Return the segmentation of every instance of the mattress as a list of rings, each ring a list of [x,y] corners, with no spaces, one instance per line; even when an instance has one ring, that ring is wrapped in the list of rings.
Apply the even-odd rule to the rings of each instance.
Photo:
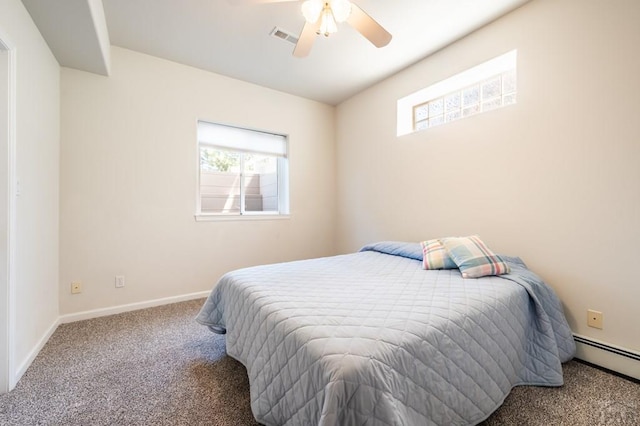
[[[498,277],[463,279],[458,270],[425,271],[421,268],[419,245],[386,242],[367,246],[360,253],[240,269],[224,275],[213,290],[196,319],[214,331],[226,333],[227,353],[245,365],[249,377],[252,411],[258,421],[266,425],[470,425],[481,422],[500,406],[512,388],[518,385],[560,386],[563,382],[561,363],[570,359],[575,351],[575,345],[557,296],[517,258],[508,259],[512,273]]]

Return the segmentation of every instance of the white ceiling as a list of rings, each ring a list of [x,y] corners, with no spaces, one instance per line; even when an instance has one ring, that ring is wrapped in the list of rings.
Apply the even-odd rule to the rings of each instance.
[[[378,49],[345,23],[339,25],[339,32],[327,38],[318,37],[308,58],[292,57],[293,44],[268,36],[275,25],[298,36],[304,24],[299,1],[258,4],[245,0],[102,0],[110,44],[207,70],[292,94],[334,105],[423,58],[530,0],[353,0],[391,33],[394,37],[388,46]],[[95,67],[81,65],[83,61],[90,63],[94,61],[86,52],[87,40],[102,39],[98,13],[79,13],[78,1],[95,6],[101,0],[23,0],[61,65],[93,71]],[[78,30],[72,42],[68,37],[55,37],[58,33]],[[93,33],[85,28],[91,21],[95,26]]]

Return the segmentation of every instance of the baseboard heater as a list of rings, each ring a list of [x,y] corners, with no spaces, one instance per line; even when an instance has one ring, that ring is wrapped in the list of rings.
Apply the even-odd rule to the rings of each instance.
[[[611,346],[607,344],[595,341],[578,335],[574,335],[574,339],[577,343],[581,343],[622,356],[638,361],[640,361],[640,354],[635,353],[621,348]]]
[[[603,368],[636,381],[640,380],[640,353],[615,346],[579,335],[574,334],[574,338],[577,348],[576,358]]]

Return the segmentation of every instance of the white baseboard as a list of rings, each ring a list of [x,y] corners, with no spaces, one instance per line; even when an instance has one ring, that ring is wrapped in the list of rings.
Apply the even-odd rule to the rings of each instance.
[[[18,382],[27,370],[32,363],[53,334],[57,328],[60,323],[60,318],[57,318],[51,325],[37,343],[32,349],[27,356],[22,362],[15,373],[13,384],[17,384]]]
[[[210,290],[206,291],[176,296],[169,297],[147,301],[115,306],[111,307],[85,311],[60,316],[59,319],[60,324],[68,323],[90,319],[138,310],[190,300],[198,299],[207,297],[210,293]]]
[[[614,345],[603,342],[581,335],[575,334],[576,344],[576,353],[575,357],[588,362],[608,369],[635,379],[640,380],[640,353]]]

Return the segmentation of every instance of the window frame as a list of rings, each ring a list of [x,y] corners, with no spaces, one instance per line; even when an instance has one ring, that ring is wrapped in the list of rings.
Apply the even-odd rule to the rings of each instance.
[[[284,154],[280,155],[268,152],[261,152],[257,150],[235,148],[202,141],[197,136],[196,141],[197,162],[196,167],[197,178],[196,193],[196,210],[195,217],[196,221],[223,221],[246,220],[273,220],[288,219],[290,215],[289,185],[289,140],[288,135],[274,132],[198,119],[196,125],[198,131],[201,123],[217,126],[221,126],[242,131],[252,132],[281,137],[284,148]],[[200,154],[203,147],[211,148],[232,153],[240,154],[240,162],[239,169],[240,181],[239,185],[240,209],[239,213],[211,213],[202,211],[201,179],[202,175]],[[277,184],[278,209],[266,211],[246,211],[245,190],[244,185],[246,172],[244,168],[245,162],[245,154],[254,154],[275,157],[277,162],[276,168]]]

